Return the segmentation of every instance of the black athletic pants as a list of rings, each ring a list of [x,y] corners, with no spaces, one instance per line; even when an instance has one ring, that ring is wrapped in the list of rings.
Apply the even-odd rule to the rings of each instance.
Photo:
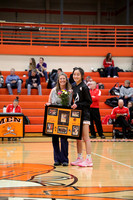
[[[126,133],[126,128],[130,127],[129,123],[127,122],[129,121],[126,121],[124,116],[120,116],[115,120],[115,124],[119,124],[122,128],[123,133],[124,137]]]
[[[98,133],[100,137],[103,135],[103,128],[102,127],[100,115],[99,108],[90,108],[90,131],[92,136],[96,136],[96,133],[94,127],[94,122],[95,122],[97,130]]]

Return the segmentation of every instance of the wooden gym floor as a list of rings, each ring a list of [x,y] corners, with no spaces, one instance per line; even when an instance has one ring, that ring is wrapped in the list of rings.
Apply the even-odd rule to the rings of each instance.
[[[15,142],[11,141],[10,142],[6,141],[2,142],[0,139],[0,200],[40,200],[45,199],[60,200],[64,200],[68,199],[75,200],[81,199],[86,200],[128,200],[133,200],[133,142],[91,142],[92,146],[92,155],[94,167],[81,168],[76,166],[71,166],[65,167],[61,166],[54,168],[53,163],[53,150],[51,140],[51,138],[25,138]],[[76,140],[69,140],[69,158],[70,162],[76,159]],[[85,157],[85,149],[83,153]]]

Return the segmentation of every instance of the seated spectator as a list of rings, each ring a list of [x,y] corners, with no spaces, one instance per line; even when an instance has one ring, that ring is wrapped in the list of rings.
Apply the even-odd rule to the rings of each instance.
[[[103,62],[103,65],[105,69],[105,71],[107,75],[107,77],[111,77],[111,74],[114,78],[117,77],[117,69],[118,68],[114,67],[114,61],[113,61],[111,53],[108,53],[106,56],[106,57]]]
[[[93,81],[91,77],[89,76],[87,76],[85,82],[84,80],[85,83],[88,87],[90,90],[90,85],[92,82]]]
[[[99,108],[99,100],[101,95],[101,91],[95,87],[97,86],[97,85],[95,81],[92,81],[90,84],[90,92],[92,100],[92,104],[90,106],[90,127],[91,137],[89,138],[96,138],[96,134],[94,126],[94,122],[95,122],[97,130],[97,131],[99,135],[102,139],[105,139],[105,136],[104,136],[102,127],[100,115]]]
[[[127,106],[129,110],[130,116],[130,124],[133,125],[133,102],[129,101]]]
[[[4,79],[2,74],[0,70],[0,88],[2,88],[4,83]]]
[[[70,75],[69,80],[69,82],[72,86],[75,85],[75,81],[74,81],[73,77],[74,70],[78,67],[74,67],[73,70],[73,71]]]
[[[36,62],[34,58],[30,58],[30,60],[28,68],[28,76],[32,75],[31,74],[31,71],[34,69],[36,69]]]
[[[124,101],[121,99],[119,99],[118,102],[118,106],[113,109],[111,113],[111,119],[115,119],[115,124],[119,124],[122,128],[123,132],[123,137],[126,138],[126,129],[130,127],[131,128],[132,128],[128,121],[130,117],[129,110],[128,108],[124,106]]]
[[[46,83],[48,78],[47,73],[47,65],[44,61],[44,58],[40,57],[39,63],[38,63],[36,67],[37,69],[38,74],[42,77],[45,77]]]
[[[6,83],[9,93],[9,95],[13,95],[12,88],[17,88],[17,93],[18,95],[21,94],[21,88],[22,80],[18,77],[20,76],[15,75],[15,70],[13,67],[10,71],[10,75],[8,75],[6,79]]]
[[[21,113],[22,111],[20,105],[18,105],[19,103],[19,97],[16,97],[16,99],[14,99],[13,104],[9,104],[6,109],[6,112],[9,113]]]
[[[129,109],[133,106],[133,102],[131,101],[129,101],[127,105],[128,109],[131,110]]]
[[[41,95],[42,95],[41,86],[40,81],[40,77],[37,73],[36,69],[32,70],[31,74],[28,80],[28,84],[27,88],[28,92],[28,95],[31,95],[31,89],[33,88],[38,89],[38,94]]]
[[[51,88],[54,88],[57,82],[58,78],[58,74],[63,71],[62,70],[61,68],[58,68],[57,72],[55,72],[52,74],[51,74],[50,78],[51,84]]]
[[[123,85],[120,89],[120,99],[123,99],[124,103],[124,106],[127,106],[128,102],[129,101],[133,101],[133,88],[131,87],[130,86],[130,81],[128,80],[127,79],[124,83],[124,87]]]

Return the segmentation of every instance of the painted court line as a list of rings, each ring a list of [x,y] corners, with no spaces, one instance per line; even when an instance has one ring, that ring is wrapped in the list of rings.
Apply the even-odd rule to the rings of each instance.
[[[92,152],[92,154],[100,157],[111,161],[119,164],[133,169],[133,166],[129,165],[123,163],[112,159],[101,155],[96,153]]]

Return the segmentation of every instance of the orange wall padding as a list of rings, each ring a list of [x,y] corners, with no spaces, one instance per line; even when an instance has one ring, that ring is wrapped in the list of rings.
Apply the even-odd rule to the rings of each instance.
[[[36,55],[55,56],[104,56],[109,52],[111,52],[113,56],[117,56],[132,57],[133,55],[133,47],[58,47],[52,46],[54,47],[48,46],[33,46],[15,45],[0,45],[0,54],[15,55]]]

